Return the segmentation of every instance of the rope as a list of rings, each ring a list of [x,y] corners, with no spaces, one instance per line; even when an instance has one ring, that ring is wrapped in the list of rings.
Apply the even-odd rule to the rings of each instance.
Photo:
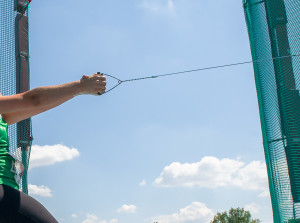
[[[296,55],[292,55],[276,57],[270,59],[266,59],[253,61],[249,61],[234,63],[230,64],[220,65],[208,67],[201,68],[190,70],[181,71],[177,72],[169,73],[157,75],[147,76],[139,78],[135,78],[123,80],[117,78],[111,75],[105,74],[102,75],[108,76],[118,81],[118,83],[113,87],[108,90],[102,94],[102,95],[107,93],[111,91],[117,87],[121,84],[126,82],[130,82],[143,80],[156,78],[170,76],[181,74],[208,70],[217,69],[242,65],[253,63],[253,64],[258,63],[265,61],[272,60],[287,58],[292,57],[299,57],[300,55],[300,54],[294,54]],[[97,74],[100,74],[102,72],[97,72]],[[99,92],[98,94],[101,95]]]

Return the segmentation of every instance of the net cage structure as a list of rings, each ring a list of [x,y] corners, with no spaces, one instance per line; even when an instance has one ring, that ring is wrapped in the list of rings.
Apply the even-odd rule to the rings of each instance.
[[[265,157],[267,167],[269,186],[273,212],[273,218],[275,223],[300,223],[300,97],[299,93],[300,87],[300,0],[243,0],[243,4],[248,31],[252,56],[259,107]]]
[[[28,11],[30,0],[0,0],[0,79],[0,90],[2,95],[11,95],[20,93],[29,90],[29,52],[28,29]],[[31,119],[27,119],[9,126],[8,131],[10,144],[9,153],[16,158],[15,169],[16,173],[19,177],[18,181],[21,191],[28,194],[28,180],[27,173],[32,141],[32,130]]]

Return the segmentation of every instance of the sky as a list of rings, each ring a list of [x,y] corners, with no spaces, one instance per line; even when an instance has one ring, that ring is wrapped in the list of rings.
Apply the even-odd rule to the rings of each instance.
[[[79,96],[59,107],[32,118],[34,139],[29,170],[29,193],[42,203],[60,222],[85,223],[209,223],[216,213],[239,207],[249,210],[255,218],[259,218],[264,223],[272,223],[272,211],[266,170],[253,68],[251,64],[124,83],[109,93],[101,96]],[[252,60],[242,4],[239,0],[145,0],[111,1],[93,0],[37,1],[33,0],[30,6],[30,36],[31,88],[60,84],[77,80],[83,75],[101,72],[112,75],[122,80],[247,61]],[[117,83],[115,79],[107,77],[108,89]]]

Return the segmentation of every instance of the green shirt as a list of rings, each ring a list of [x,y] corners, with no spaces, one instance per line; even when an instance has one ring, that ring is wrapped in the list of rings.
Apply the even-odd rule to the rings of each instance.
[[[2,117],[0,114],[0,147],[9,147],[9,143],[7,131],[8,127],[8,125]]]
[[[2,184],[10,186],[18,190],[19,186],[15,179],[20,179],[19,174],[17,174],[16,167],[16,163],[18,163],[9,153],[9,143],[7,131],[8,127],[8,125],[2,117],[0,114],[0,184]]]

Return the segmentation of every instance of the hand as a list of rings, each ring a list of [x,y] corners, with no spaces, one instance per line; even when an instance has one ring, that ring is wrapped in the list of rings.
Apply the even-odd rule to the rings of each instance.
[[[80,83],[82,87],[83,90],[81,94],[88,94],[97,95],[102,94],[105,92],[106,88],[106,77],[102,74],[101,73],[99,74],[96,73],[90,76],[86,75],[83,75],[80,81]]]

